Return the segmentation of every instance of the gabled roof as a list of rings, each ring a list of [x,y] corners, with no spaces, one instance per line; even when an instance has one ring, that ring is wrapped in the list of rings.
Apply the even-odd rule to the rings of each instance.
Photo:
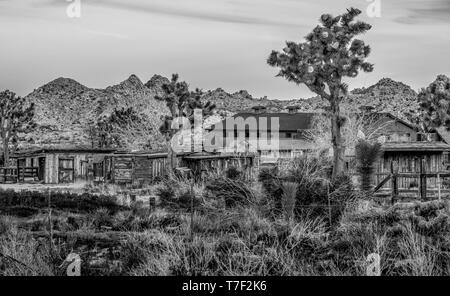
[[[435,128],[435,130],[442,139],[443,139],[445,143],[450,144],[450,131],[446,130],[448,129],[444,127],[437,127],[439,128]]]
[[[407,121],[396,116],[389,112],[377,112],[373,114],[387,115],[386,116],[391,118],[392,119],[399,122],[412,129],[416,129],[416,126],[413,124]]]
[[[252,117],[256,119],[257,127],[259,130],[260,118],[267,118],[267,128],[270,130],[274,130],[270,128],[273,127],[274,121],[271,120],[278,117],[279,121],[279,131],[284,132],[296,132],[299,130],[306,130],[314,128],[312,125],[313,123],[313,118],[318,115],[320,116],[323,113],[296,113],[292,114],[286,113],[261,113],[259,114],[255,113],[248,112],[244,113],[235,114],[232,118],[228,118],[222,121],[223,128],[227,128],[226,122],[231,119],[235,119],[240,117],[245,120]],[[214,129],[217,125],[216,123],[212,128]]]

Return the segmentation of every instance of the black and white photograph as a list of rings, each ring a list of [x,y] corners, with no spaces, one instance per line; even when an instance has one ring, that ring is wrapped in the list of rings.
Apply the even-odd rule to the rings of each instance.
[[[0,0],[0,277],[34,277],[90,278],[94,277],[165,278],[166,295],[226,294],[277,295],[274,279],[301,282],[304,277],[449,277],[450,271],[450,0],[67,0]]]

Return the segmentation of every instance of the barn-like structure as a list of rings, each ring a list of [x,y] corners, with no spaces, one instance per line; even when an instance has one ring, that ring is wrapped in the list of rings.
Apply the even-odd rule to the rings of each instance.
[[[136,152],[118,151],[114,149],[97,149],[76,147],[35,149],[18,152],[11,156],[15,161],[15,166],[0,169],[0,182],[32,182],[48,184],[81,183],[105,183],[142,185],[151,183],[167,174],[167,152],[157,151],[142,151]],[[231,166],[238,168],[247,176],[252,176],[254,166],[257,162],[255,155],[247,154],[204,153],[185,153],[177,155],[177,167],[189,168],[193,172],[195,177],[200,178],[207,173],[222,173]]]

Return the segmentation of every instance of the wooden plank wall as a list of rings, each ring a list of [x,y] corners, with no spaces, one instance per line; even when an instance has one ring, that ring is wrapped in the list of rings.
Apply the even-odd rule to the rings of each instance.
[[[165,175],[166,169],[167,158],[163,156],[158,158],[136,155],[138,156],[111,156],[112,160],[111,173],[113,177],[111,181],[118,183],[148,183],[152,182],[154,178]]]
[[[422,157],[425,161],[426,165],[425,169],[427,173],[436,173],[443,170],[443,154],[439,152],[435,153],[424,153],[420,154],[416,153],[400,152],[394,153],[385,153],[383,157],[377,162],[376,171],[373,181],[373,185],[378,185],[390,172],[390,166],[391,162],[398,164],[398,173],[418,173],[420,169],[420,162]],[[419,189],[419,178],[415,176],[407,177],[402,176],[398,178],[398,187],[402,189]],[[432,188],[437,187],[438,181],[436,177],[429,177],[427,180],[427,187]],[[356,164],[353,158],[349,167],[348,173],[354,175],[358,175],[356,171]],[[388,182],[380,189],[390,189],[391,184]]]

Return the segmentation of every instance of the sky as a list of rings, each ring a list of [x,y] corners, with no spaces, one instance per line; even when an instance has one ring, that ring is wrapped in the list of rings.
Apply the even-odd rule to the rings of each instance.
[[[267,65],[266,60],[272,50],[281,50],[289,40],[300,42],[317,24],[322,13],[340,14],[350,7],[359,8],[362,12],[360,19],[371,24],[373,28],[360,38],[373,48],[368,61],[375,64],[375,70],[371,73],[361,73],[358,77],[347,80],[350,88],[367,87],[386,77],[408,84],[415,90],[428,85],[440,74],[450,75],[450,0],[274,0],[17,0],[0,0],[0,90],[8,89],[22,96],[59,77],[72,78],[89,87],[102,88],[121,82],[134,73],[145,83],[155,74],[167,76],[177,73],[194,88],[213,89],[220,87],[229,92],[233,92],[245,89],[256,98],[266,96],[270,99],[292,99],[307,98],[314,95],[304,86],[297,85],[275,76],[278,70]],[[80,4],[80,17],[72,17],[75,10],[76,1]]]

